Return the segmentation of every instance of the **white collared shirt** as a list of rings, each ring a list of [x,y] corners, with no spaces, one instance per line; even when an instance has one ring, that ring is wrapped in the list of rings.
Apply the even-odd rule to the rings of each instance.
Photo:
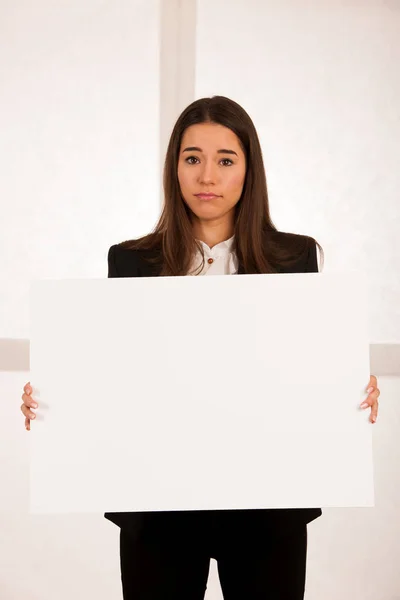
[[[231,238],[218,244],[211,248],[205,243],[199,240],[204,252],[205,264],[203,269],[197,275],[216,275],[233,274],[237,272],[238,268],[238,263],[236,255],[232,248],[234,240],[234,235]],[[195,275],[202,262],[201,253],[198,251],[193,261],[189,275]]]

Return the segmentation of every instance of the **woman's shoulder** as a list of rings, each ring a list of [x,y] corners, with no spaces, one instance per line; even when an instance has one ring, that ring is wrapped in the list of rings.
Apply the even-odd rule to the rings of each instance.
[[[317,244],[316,240],[310,235],[275,230],[273,231],[267,232],[265,241],[271,248],[271,246],[289,257],[300,257],[312,250]]]
[[[322,254],[322,249],[314,237],[309,235],[275,230],[267,233],[266,238],[266,243],[274,259],[273,261],[278,271],[283,272],[299,272],[318,271],[318,260],[317,247]]]
[[[109,277],[132,277],[150,274],[149,267],[153,261],[156,261],[158,254],[156,251],[138,246],[136,240],[130,240],[113,244],[108,251],[108,257]]]
[[[295,244],[300,245],[308,245],[312,242],[316,243],[314,239],[309,235],[283,231],[277,230],[267,232],[267,237],[271,240],[282,245],[291,245]]]

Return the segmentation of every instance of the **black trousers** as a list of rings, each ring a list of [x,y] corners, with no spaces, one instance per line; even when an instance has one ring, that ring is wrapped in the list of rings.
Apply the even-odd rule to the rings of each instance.
[[[121,528],[120,543],[121,575],[124,600],[202,600],[205,595],[211,557],[216,559],[224,600],[303,600],[306,576],[307,524],[293,524],[288,527],[274,527],[263,519],[262,511],[241,511],[154,512],[137,535],[127,529]]]

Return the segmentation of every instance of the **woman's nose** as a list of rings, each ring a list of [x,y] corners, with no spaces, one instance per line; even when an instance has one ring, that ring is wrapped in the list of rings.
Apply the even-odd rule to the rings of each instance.
[[[200,182],[206,184],[215,183],[217,179],[217,166],[214,165],[210,162],[203,164],[203,168],[200,173],[199,178],[200,176]]]

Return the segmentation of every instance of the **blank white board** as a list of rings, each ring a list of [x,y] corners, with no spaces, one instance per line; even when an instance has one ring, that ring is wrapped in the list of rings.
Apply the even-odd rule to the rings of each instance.
[[[359,409],[369,380],[369,348],[365,279],[357,273],[297,274],[33,281],[31,289],[31,380],[40,404],[31,433],[30,512],[48,513],[355,506],[373,506],[372,435],[367,413]]]

